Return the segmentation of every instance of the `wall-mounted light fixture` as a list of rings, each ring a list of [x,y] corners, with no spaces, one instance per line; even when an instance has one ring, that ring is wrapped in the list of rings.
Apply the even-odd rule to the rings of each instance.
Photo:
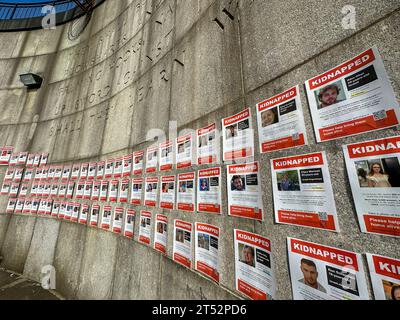
[[[21,74],[20,77],[21,82],[29,89],[38,89],[41,87],[43,80],[40,76],[32,73],[27,73],[29,74]]]

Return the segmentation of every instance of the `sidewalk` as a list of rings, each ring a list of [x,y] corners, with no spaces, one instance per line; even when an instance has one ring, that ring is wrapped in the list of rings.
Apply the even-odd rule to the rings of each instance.
[[[62,300],[50,291],[43,289],[40,284],[25,278],[23,276],[12,273],[3,269],[0,269],[0,300]]]

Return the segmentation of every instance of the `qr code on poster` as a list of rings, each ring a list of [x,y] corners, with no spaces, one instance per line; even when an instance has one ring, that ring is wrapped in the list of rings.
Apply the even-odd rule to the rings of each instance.
[[[328,214],[325,212],[320,212],[318,213],[320,221],[328,221]]]
[[[381,110],[377,112],[374,112],[373,114],[374,120],[377,121],[382,120],[387,118],[387,114],[385,110]]]

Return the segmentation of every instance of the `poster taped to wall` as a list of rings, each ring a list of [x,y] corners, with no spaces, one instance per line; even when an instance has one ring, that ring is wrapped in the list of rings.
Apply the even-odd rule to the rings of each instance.
[[[101,181],[100,199],[100,201],[107,201],[109,186],[109,181]]]
[[[143,179],[141,178],[137,178],[139,179],[132,179],[131,198],[131,204],[137,205],[141,205],[142,201],[142,195],[143,183]]]
[[[317,141],[321,142],[383,129],[398,125],[400,117],[400,108],[389,80],[381,57],[377,48],[373,47],[340,65],[326,72],[307,81],[306,86]]]
[[[79,223],[85,225],[86,225],[88,220],[90,207],[88,204],[82,204],[80,213],[79,218]]]
[[[135,221],[136,211],[132,209],[127,209],[126,211],[124,229],[124,236],[131,239],[134,237],[134,233]]]
[[[112,207],[113,206],[105,205],[103,207],[101,218],[101,227],[104,231],[105,230],[109,231],[111,226],[112,211]]]
[[[132,174],[135,175],[141,175],[143,174],[144,166],[144,151],[142,150],[143,151],[134,152],[133,155],[133,159]]]
[[[98,180],[102,180],[104,176],[105,170],[105,161],[102,161],[97,163],[97,168],[96,179]]]
[[[196,197],[195,188],[195,171],[190,173],[178,174],[178,182],[177,205],[177,209],[182,211],[193,212],[195,211],[195,195]]]
[[[164,254],[168,253],[167,252],[167,250],[168,229],[167,224],[168,226],[168,218],[166,215],[158,214],[156,216],[155,232],[154,243],[154,249]]]
[[[240,292],[253,300],[270,300],[275,299],[276,291],[276,281],[273,269],[273,264],[271,250],[271,243],[269,239],[259,235],[235,229],[234,231],[235,253],[235,274],[236,290]]]
[[[16,204],[14,212],[16,214],[22,214],[22,212],[25,201],[23,198],[18,198]]]
[[[17,199],[15,198],[10,198],[8,201],[6,209],[6,213],[10,214],[14,213],[15,208],[17,201]]]
[[[93,189],[91,197],[91,201],[99,201],[100,197],[101,183],[100,181],[94,181],[93,184]]]
[[[165,142],[160,144],[160,148],[159,150],[160,156],[160,160],[159,167],[160,171],[168,171],[173,169],[174,159],[173,146],[173,142],[171,141],[167,141]]]
[[[206,165],[215,164],[219,163],[220,158],[219,141],[219,135],[217,138],[216,122],[206,127],[197,130],[197,165]]]
[[[95,179],[96,175],[96,173],[97,163],[91,163],[89,164],[88,175],[88,180],[93,181]]]
[[[261,188],[261,182],[259,174],[259,165],[258,161],[253,163],[237,165],[231,165],[227,167],[227,177],[228,199],[228,214],[231,216],[246,218],[262,221],[263,219],[263,208]]]
[[[164,176],[162,177],[161,178],[161,183],[160,204],[160,208],[164,209],[173,210],[175,209],[175,183],[176,177],[174,176]]]
[[[131,175],[132,169],[132,163],[133,155],[132,154],[124,156],[123,169],[122,176],[125,177],[129,177]]]
[[[362,232],[398,237],[400,237],[400,136],[395,136],[382,139],[352,144],[343,147],[349,179],[354,199],[359,222]]]
[[[147,177],[146,180],[145,199],[145,206],[156,207],[157,205],[158,182],[159,181],[158,177]]]
[[[173,259],[174,261],[188,268],[192,268],[193,255],[192,248],[192,239],[193,225],[187,222],[179,220],[174,220],[174,226]]]
[[[217,227],[212,225],[201,223],[195,223],[195,269],[215,281],[219,283],[220,279],[219,262],[219,247],[220,229]]]
[[[336,208],[330,176],[325,152],[309,154],[271,160],[274,203],[275,217],[276,223],[295,225],[338,232],[339,228]]]
[[[65,213],[66,213],[67,203],[68,202],[65,201],[61,202],[59,211],[58,216],[59,219],[64,219]],[[32,204],[32,208],[31,213],[33,214],[38,211],[37,207],[39,199],[33,199]]]
[[[0,165],[2,166],[6,166],[8,165],[12,154],[14,150],[14,148],[12,147],[4,147],[0,148]]]
[[[120,158],[115,159],[114,165],[113,178],[116,179],[120,178],[122,177],[123,169],[123,157],[118,157]]]
[[[205,169],[198,171],[197,196],[197,211],[206,213],[221,214],[221,170],[220,166],[215,168]]]
[[[31,198],[27,198],[25,201],[25,203],[23,209],[23,214],[30,214],[31,212],[32,200]],[[55,217],[57,217],[59,208],[60,207],[56,208],[57,209],[57,213],[56,213]],[[58,205],[59,207],[59,202]],[[54,207],[54,204],[53,205]]]
[[[83,181],[79,181],[78,183],[77,181],[76,196],[75,194],[76,199],[83,199],[85,188],[85,182]]]
[[[254,136],[251,112],[250,108],[248,108],[237,114],[222,120],[223,136],[223,162],[230,162],[254,157]]]
[[[79,216],[81,204],[76,202],[73,205],[73,210],[71,218],[71,221],[76,223],[77,222],[79,221]]]
[[[105,179],[109,179],[113,177],[114,167],[114,159],[110,159],[106,160],[106,161],[104,173],[104,177]]]
[[[111,180],[109,186],[109,196],[108,201],[111,202],[117,202],[118,196],[119,181],[120,180]]]
[[[120,207],[116,207],[114,208],[113,219],[112,228],[112,232],[119,234],[122,232],[123,217],[124,209],[125,208]]]
[[[128,199],[129,188],[129,184],[130,180],[129,179],[125,179],[121,181],[120,180],[120,185],[118,195],[118,202],[121,203],[127,203]]]
[[[382,256],[366,253],[367,258],[375,300],[391,300],[400,301],[400,260]]]
[[[302,146],[307,144],[307,138],[301,100],[300,97],[299,85],[257,104],[257,115],[259,136],[261,153],[266,153]]]
[[[322,245],[291,238],[288,238],[288,249],[290,273],[294,300],[369,300],[369,296],[365,276],[361,255],[356,253]]]
[[[86,180],[88,178],[89,164],[90,163],[84,163],[81,165],[80,174],[80,180]]]
[[[72,165],[71,178],[72,181],[77,181],[79,178],[81,167],[80,169],[81,165],[76,163]],[[43,179],[43,176],[42,177]]]
[[[93,204],[91,208],[90,215],[90,226],[93,227],[97,227],[98,225],[99,216],[100,212],[100,206],[101,205]]]
[[[152,173],[157,171],[158,163],[158,147],[157,145],[153,145],[147,149],[146,164],[146,173]]]
[[[72,166],[70,165],[66,165],[68,166],[64,166],[62,176],[62,181],[66,182],[67,181],[70,179],[70,173],[71,175]]]
[[[191,167],[194,161],[194,152],[193,135],[194,134],[191,133],[184,135],[176,139],[176,159],[177,169],[181,169]]]
[[[144,243],[142,244],[150,245],[151,241],[151,223],[152,213],[147,211],[141,211],[140,218],[139,237],[139,242]]]
[[[93,185],[93,181],[87,181],[85,182],[84,199],[86,200],[90,200],[92,195]]]

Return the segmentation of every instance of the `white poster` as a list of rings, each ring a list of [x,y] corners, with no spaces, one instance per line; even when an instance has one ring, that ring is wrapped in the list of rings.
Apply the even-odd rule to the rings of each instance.
[[[166,215],[158,214],[156,216],[155,232],[154,241],[154,249],[164,254],[167,254],[167,249],[168,229],[168,218]]]
[[[105,161],[102,161],[97,163],[97,168],[96,179],[98,180],[102,180],[104,178],[105,168]]]
[[[89,164],[88,175],[88,180],[92,181],[95,180],[96,176],[96,173],[97,163],[91,163]]]
[[[31,198],[27,198],[26,197],[25,202],[23,209],[23,214],[30,214],[31,212],[32,204],[32,200]],[[53,205],[54,207],[54,204]]]
[[[66,197],[67,187],[68,189],[68,184],[66,183],[61,183],[59,187],[58,196],[58,198],[64,199]]]
[[[99,216],[100,212],[100,205],[94,204],[93,204],[91,208],[90,215],[90,223],[89,221],[90,226],[95,227],[99,226],[98,225]]]
[[[114,165],[114,169],[113,174],[114,179],[117,179],[122,177],[123,169],[123,157],[118,157],[120,158],[115,159]]]
[[[113,177],[114,167],[114,159],[108,159],[106,162],[105,166],[105,170],[104,177],[105,179],[109,179]]]
[[[67,202],[67,203],[64,216],[64,220],[70,221],[73,213],[74,203],[75,202]],[[43,202],[46,201],[42,199],[42,203],[41,203],[45,209],[46,204]],[[41,209],[39,206],[39,214],[42,214]],[[44,215],[44,212],[43,213]]]
[[[270,300],[275,299],[276,293],[276,281],[273,269],[272,253],[270,240],[262,236],[245,231],[234,229],[235,261],[235,274],[236,290],[240,292],[253,300]]]
[[[132,154],[124,156],[123,169],[122,176],[125,177],[129,177],[131,175],[132,169],[132,162],[133,162],[132,158],[133,158]]]
[[[62,177],[62,181],[64,181],[64,182],[69,180],[70,178],[71,171],[72,169],[71,165],[66,165],[68,166],[64,166],[63,169]]]
[[[339,232],[338,220],[330,176],[325,152],[318,152],[316,153],[271,160],[275,218],[277,223],[287,224]]]
[[[93,188],[91,197],[91,201],[99,201],[100,199],[101,182],[99,181],[94,181],[93,184]]]
[[[0,164],[1,166],[5,166],[8,165],[12,154],[14,150],[14,148],[12,147],[2,147],[4,148],[0,148]]]
[[[400,237],[400,136],[395,136],[382,139],[352,144],[343,147],[349,179],[352,191],[360,226],[362,232],[396,237]]]
[[[79,221],[79,216],[81,204],[76,202],[73,205],[73,213],[72,211],[71,221],[75,223]]]
[[[51,215],[53,218],[57,218],[58,216],[61,204],[61,202],[59,201],[53,201],[52,209],[51,214]]]
[[[85,182],[83,181],[78,181],[77,184],[76,193],[75,198],[81,200],[79,199],[83,199],[85,190]]]
[[[118,196],[118,202],[121,203],[127,203],[128,199],[129,188],[129,184],[130,180],[129,179],[125,179],[120,182],[120,184]]]
[[[382,60],[377,48],[373,47],[360,54],[354,58],[330,70],[307,81],[306,86],[317,141],[321,142],[383,129],[399,125],[400,113],[399,105],[396,99],[395,94],[389,80]]]
[[[165,142],[160,144],[159,152],[160,154],[160,160],[159,167],[160,171],[168,171],[173,169],[174,160],[173,143],[172,141],[167,141]]]
[[[66,213],[67,203],[68,202],[65,201],[61,202],[59,211],[58,216],[59,219],[64,219],[65,213]],[[35,206],[35,200],[37,199],[34,199],[32,203],[32,214]]]
[[[109,185],[109,181],[101,181],[100,199],[100,201],[107,201],[108,195]]]
[[[219,240],[220,236],[220,229],[217,227],[212,225],[201,223],[195,223],[195,269],[215,281],[219,283],[220,279],[219,260],[219,248],[220,244]]]
[[[4,196],[9,194],[11,187],[12,182],[9,180],[3,180],[3,182],[1,190],[0,195],[3,195]]]
[[[382,256],[366,253],[371,279],[374,295],[376,300],[385,300],[400,301],[400,260]]]
[[[141,205],[142,201],[142,195],[143,183],[143,179],[141,178],[137,178],[139,179],[132,179],[131,198],[131,204],[137,205]]]
[[[254,157],[254,135],[252,121],[251,110],[248,108],[237,114],[222,120],[223,136],[223,162],[230,162]]]
[[[72,181],[77,181],[79,179],[80,173],[81,165],[76,163],[72,165],[71,178]]]
[[[33,177],[34,171],[35,170],[31,168],[27,168],[25,171],[23,180],[22,181],[26,183],[27,183],[31,182]]]
[[[36,215],[38,212],[39,207],[40,203],[40,199],[34,198],[33,200],[32,198],[31,210],[31,214]]]
[[[89,163],[83,163],[81,166],[80,174],[79,178],[82,180],[87,180],[88,176],[89,167]]]
[[[103,208],[101,218],[101,229],[109,231],[111,227],[112,210],[112,206],[106,205],[104,205]]]
[[[361,255],[356,253],[322,245],[291,238],[288,238],[288,248],[290,273],[294,300],[369,300],[369,296],[365,276]]]
[[[145,198],[145,206],[156,207],[157,205],[158,181],[159,181],[158,177],[147,177],[146,179]]]
[[[206,165],[215,164],[219,163],[220,154],[219,145],[219,136],[217,137],[216,123],[214,123],[206,127],[197,130],[197,165]]]
[[[227,177],[228,199],[228,215],[238,217],[252,219],[262,221],[263,219],[263,208],[261,188],[261,182],[259,174],[259,165],[258,161],[253,163],[236,165],[231,165],[227,167]]]
[[[111,202],[117,202],[118,197],[119,181],[120,180],[112,180],[111,182],[110,180],[110,185],[109,196],[108,201]]]
[[[87,224],[90,212],[90,206],[87,204],[82,204],[79,217],[79,223],[85,225]]]
[[[300,97],[299,85],[257,104],[257,115],[259,136],[261,153],[265,153],[302,146],[307,144],[307,138],[301,100]]]
[[[139,242],[144,243],[142,244],[150,245],[151,241],[150,236],[151,238],[151,220],[152,216],[151,212],[145,211],[141,211],[140,218],[139,238]]]
[[[198,171],[197,196],[197,211],[200,212],[216,214],[222,214],[221,205],[221,170],[220,166],[215,168],[205,169]]]
[[[192,223],[187,222],[179,220],[174,220],[174,226],[173,259],[174,261],[188,268],[192,268],[193,255],[192,244],[192,239],[193,227]]]
[[[143,151],[138,151],[133,153],[133,162],[132,171],[133,175],[141,175],[143,174],[144,166],[144,151],[142,150]]]
[[[85,182],[84,197],[82,197],[86,200],[90,200],[92,195],[93,185],[93,181],[87,181]]]
[[[158,163],[158,147],[157,145],[153,145],[147,149],[147,153],[146,160],[147,158],[146,165],[146,173],[152,173],[157,171]]]
[[[182,211],[193,212],[195,211],[195,199],[196,195],[195,188],[195,172],[188,173],[178,174],[178,182],[177,205],[177,209]]]
[[[18,198],[16,204],[14,212],[16,214],[22,214],[23,207],[25,202],[25,199],[23,198]]]
[[[176,177],[174,176],[164,176],[162,177],[161,178],[161,183],[160,204],[160,208],[164,209],[173,210],[175,209],[175,183]]]
[[[10,214],[14,213],[15,208],[17,201],[17,199],[15,198],[9,198],[8,203],[6,209],[6,213]]]
[[[18,163],[19,153],[12,153],[10,158],[9,163],[8,165],[11,166],[16,166]]]
[[[133,239],[134,237],[134,233],[135,221],[136,211],[132,209],[127,209],[126,211],[124,229],[124,235],[125,237]]]
[[[194,162],[194,138],[192,133],[189,133],[176,139],[176,159],[177,169],[181,169],[191,167]]]
[[[120,207],[115,207],[114,210],[113,221],[112,228],[112,232],[119,234],[121,234],[122,230],[124,208]]]

